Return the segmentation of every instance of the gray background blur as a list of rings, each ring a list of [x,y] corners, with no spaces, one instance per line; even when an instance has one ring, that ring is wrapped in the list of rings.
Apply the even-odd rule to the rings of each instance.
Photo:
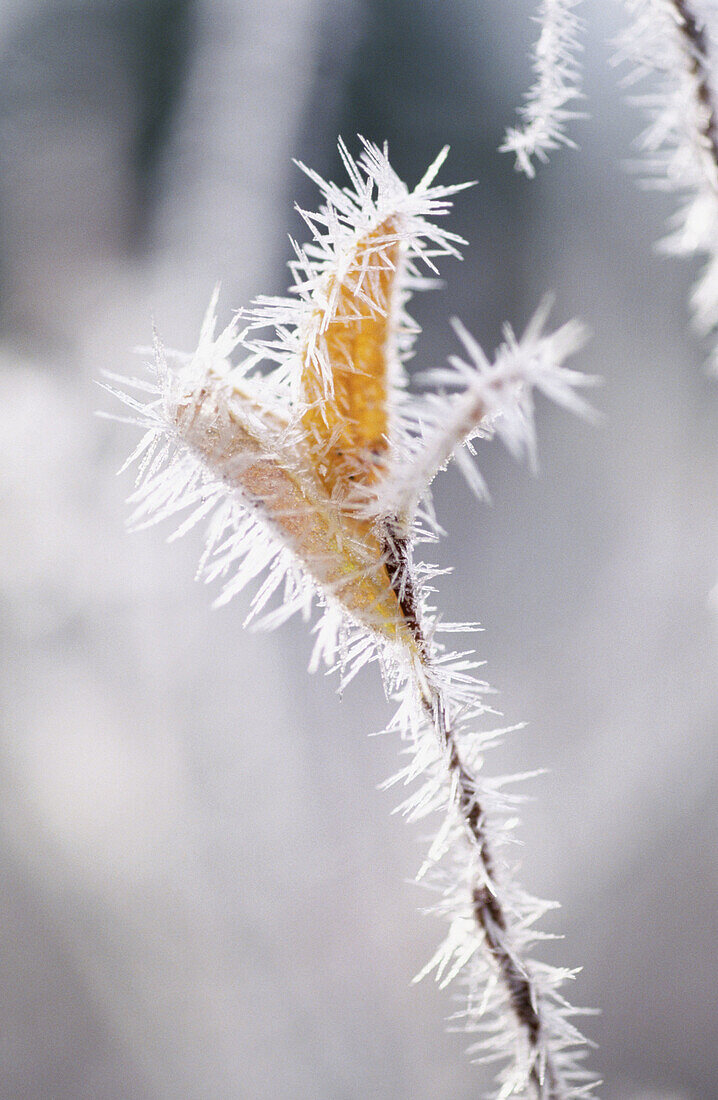
[[[311,640],[300,622],[267,637],[242,631],[246,598],[213,612],[210,591],[193,583],[200,536],[167,547],[160,529],[128,537],[123,528],[131,478],[113,476],[136,433],[92,416],[110,403],[93,384],[103,369],[133,370],[132,346],[148,342],[153,316],[167,344],[190,350],[214,281],[222,279],[222,318],[257,294],[283,291],[289,232],[304,236],[291,202],[315,205],[313,188],[290,163],[292,155],[336,177],[336,134],[388,139],[396,169],[414,183],[443,143],[453,146],[443,179],[479,178],[479,187],[458,197],[451,226],[470,240],[464,263],[444,263],[445,289],[414,303],[424,329],[415,365],[437,365],[455,348],[447,319],[456,313],[492,348],[506,319],[521,328],[546,290],[557,291],[556,320],[580,314],[595,334],[579,365],[604,377],[598,429],[542,404],[539,411],[540,477],[534,479],[495,444],[480,453],[495,505],[478,506],[454,471],[437,483],[438,512],[449,534],[437,555],[456,572],[440,584],[444,615],[482,619],[479,649],[507,720],[530,723],[486,761],[490,773],[547,766],[523,815],[522,882],[564,906],[547,924],[567,936],[546,955],[583,969],[572,999],[603,1009],[588,1025],[607,1100],[718,1098],[716,902],[718,898],[716,611],[708,597],[718,578],[718,382],[707,379],[686,310],[694,269],[653,252],[672,201],[637,189],[624,166],[641,123],[608,64],[622,6],[585,0],[587,120],[573,126],[582,151],[561,153],[529,184],[496,149],[528,82],[533,2],[477,0],[4,0],[0,12],[0,863],[0,1097],[4,1100],[205,1100],[209,1098],[456,1100],[480,1096],[486,1078],[464,1058],[464,1037],[443,1030],[452,1001],[430,984],[409,984],[438,941],[440,926],[417,913],[424,896],[408,882],[423,854],[421,839],[390,813],[395,797],[375,788],[397,766],[397,744],[367,738],[390,714],[373,671],[339,699],[333,681],[305,675]]]

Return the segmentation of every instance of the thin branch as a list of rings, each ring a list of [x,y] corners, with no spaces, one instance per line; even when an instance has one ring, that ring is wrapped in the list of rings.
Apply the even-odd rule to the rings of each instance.
[[[140,464],[133,517],[136,526],[186,514],[179,533],[207,520],[207,545],[200,569],[208,579],[224,578],[223,602],[265,572],[250,613],[254,617],[284,585],[283,603],[264,612],[263,625],[276,626],[298,610],[308,617],[315,595],[323,608],[311,664],[341,669],[343,687],[370,661],[379,661],[387,694],[399,703],[390,728],[399,732],[412,759],[398,777],[415,784],[402,809],[412,821],[432,815],[439,825],[421,875],[440,897],[435,909],[449,924],[449,933],[429,966],[445,985],[455,979],[466,987],[465,1029],[484,1036],[470,1050],[500,1063],[498,1100],[520,1095],[535,1100],[583,1100],[594,1095],[595,1079],[580,1066],[586,1042],[571,1022],[575,1013],[559,991],[573,973],[532,960],[528,951],[540,934],[531,928],[548,906],[522,891],[500,859],[517,801],[501,790],[506,780],[478,780],[481,753],[501,735],[482,729],[487,686],[475,678],[473,656],[447,652],[433,637],[438,624],[427,581],[437,570],[411,560],[416,539],[441,532],[431,513],[428,485],[439,468],[484,425],[517,455],[534,453],[533,389],[578,412],[586,408],[575,389],[590,380],[563,365],[583,342],[583,330],[575,321],[546,334],[546,305],[537,312],[519,341],[509,328],[492,363],[458,321],[454,323],[466,355],[430,376],[441,392],[410,400],[400,373],[416,332],[404,308],[411,291],[425,287],[416,265],[453,251],[456,238],[429,219],[445,212],[455,188],[432,185],[433,167],[414,193],[407,190],[379,149],[366,143],[359,163],[342,147],[354,192],[318,180],[328,202],[310,220],[318,226],[313,243],[298,253],[302,276],[297,299],[262,300],[249,319],[272,330],[267,341],[239,337],[236,323],[216,337],[213,299],[196,353],[171,370],[161,347],[156,348],[155,382],[144,405],[131,394],[119,394],[145,432],[132,457]],[[240,339],[251,355],[233,368],[226,357]],[[254,374],[259,355],[277,365],[266,374]],[[419,523],[413,510],[424,501]]]
[[[517,110],[524,120],[520,127],[507,129],[500,151],[514,153],[516,157],[516,168],[530,178],[535,176],[534,158],[542,163],[548,161],[548,154],[563,145],[574,148],[576,143],[566,134],[566,124],[582,115],[567,106],[571,101],[581,98],[580,69],[576,56],[581,48],[580,40],[581,22],[574,12],[580,0],[542,0],[536,20],[542,28],[532,53],[535,81],[526,96],[526,102]]]
[[[684,41],[689,70],[695,81],[695,93],[700,116],[699,131],[710,160],[713,187],[718,188],[718,132],[716,126],[716,108],[710,83],[710,64],[707,37],[705,26],[699,23],[687,0],[672,0],[676,13],[679,31]]]
[[[457,729],[449,718],[449,702],[435,682],[432,667],[436,656],[424,635],[421,624],[421,610],[414,584],[409,540],[388,523],[385,550],[388,574],[406,620],[412,630],[421,654],[421,674],[415,678],[415,687],[424,713],[435,735],[447,781],[444,786],[449,802],[460,820],[472,855],[468,868],[469,882],[451,884],[454,890],[468,889],[476,949],[484,943],[502,989],[506,1007],[524,1036],[527,1054],[524,1059],[516,1058],[514,1084],[522,1091],[529,1086],[538,1100],[564,1100],[579,1095],[555,1061],[562,1056],[560,1041],[556,1042],[555,1023],[546,1018],[543,992],[532,973],[531,965],[510,946],[515,934],[516,915],[509,912],[498,882],[496,862],[487,830],[487,818],[477,778],[472,775],[463,757]],[[564,1067],[570,1073],[577,1074],[576,1065],[563,1055]],[[470,936],[467,955],[473,952]]]
[[[633,67],[631,82],[652,74],[658,78],[658,88],[636,101],[648,112],[649,124],[638,143],[645,155],[643,166],[654,186],[677,192],[682,203],[671,221],[671,234],[660,243],[663,251],[678,255],[703,257],[706,261],[690,299],[696,325],[703,334],[715,334],[718,327],[718,112],[713,77],[712,45],[705,21],[691,0],[625,0],[632,22],[620,37],[616,62],[628,61]],[[718,348],[710,355],[714,366],[718,366]]]
[[[520,1027],[524,1029],[530,1053],[528,1079],[540,1100],[563,1100],[570,1095],[545,1040],[548,1027],[543,1017],[542,997],[525,965],[506,947],[506,937],[510,932],[512,921],[495,887],[496,873],[495,861],[485,829],[484,811],[476,792],[476,780],[470,776],[462,760],[453,730],[447,722],[445,704],[439,695],[433,699],[433,716],[437,733],[445,745],[448,770],[455,781],[456,804],[464,822],[480,867],[471,891],[474,918],[481,935],[492,957],[505,990],[508,1002]]]

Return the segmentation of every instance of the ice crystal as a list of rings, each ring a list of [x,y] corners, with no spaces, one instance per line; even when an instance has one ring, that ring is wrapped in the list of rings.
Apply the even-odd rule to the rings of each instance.
[[[660,243],[663,251],[684,256],[696,255],[705,259],[705,265],[690,299],[697,328],[705,334],[715,334],[718,327],[718,135],[713,64],[715,53],[714,31],[718,28],[718,10],[713,2],[699,4],[681,0],[625,0],[632,21],[620,38],[616,60],[632,65],[631,83],[652,74],[656,81],[652,91],[634,100],[644,109],[650,120],[638,143],[644,155],[641,166],[655,188],[677,192],[681,203],[670,224],[670,234]],[[718,350],[712,350],[712,365],[718,368]]]
[[[542,307],[519,339],[509,328],[492,361],[458,321],[454,325],[463,353],[428,375],[424,394],[410,397],[404,365],[418,332],[406,309],[411,293],[432,284],[438,258],[457,253],[463,241],[436,223],[460,187],[434,184],[445,149],[412,191],[399,180],[383,151],[365,141],[358,161],[339,145],[351,186],[340,188],[307,171],[324,196],[319,213],[303,213],[313,239],[294,253],[291,297],[259,300],[216,336],[216,293],[209,307],[194,355],[169,355],[157,341],[150,379],[126,380],[117,393],[145,433],[127,463],[140,464],[131,522],[137,527],[184,515],[174,538],[202,520],[209,526],[200,570],[207,580],[223,579],[220,603],[262,574],[249,614],[271,627],[317,602],[321,610],[310,667],[338,668],[344,685],[368,662],[379,661],[387,693],[398,705],[389,728],[401,737],[408,761],[392,782],[412,786],[399,808],[411,821],[432,817],[440,826],[419,876],[435,896],[435,910],[447,926],[445,941],[427,967],[443,985],[460,981],[466,996],[456,1021],[477,1039],[471,1049],[475,1057],[499,1062],[498,1095],[565,1099],[593,1096],[594,1078],[581,1068],[584,1045],[560,988],[573,973],[530,960],[534,923],[548,906],[524,893],[512,880],[504,848],[514,822],[516,798],[507,792],[508,781],[481,778],[482,755],[501,735],[486,726],[485,685],[475,678],[472,657],[447,650],[437,637],[471,625],[444,624],[429,603],[432,568],[413,561],[415,543],[439,536],[429,489],[436,473],[457,457],[475,489],[483,485],[466,453],[476,435],[497,436],[516,454],[534,455],[533,397],[535,389],[577,412],[586,409],[576,390],[590,380],[564,365],[585,339],[575,321],[547,333],[547,308]]]
[[[568,105],[581,97],[580,79],[581,75],[577,55],[581,48],[580,40],[581,22],[575,12],[580,0],[542,0],[536,20],[540,27],[540,33],[533,50],[533,68],[535,80],[519,112],[523,121],[521,126],[508,129],[500,151],[515,153],[517,170],[522,171],[530,178],[535,177],[534,159],[543,162],[547,161],[548,154],[561,146],[576,147],[566,131],[566,124],[582,115]]]

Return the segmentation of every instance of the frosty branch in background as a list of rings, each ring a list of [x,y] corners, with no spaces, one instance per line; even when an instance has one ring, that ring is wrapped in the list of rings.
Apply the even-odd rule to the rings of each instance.
[[[582,24],[575,12],[580,0],[542,0],[536,20],[541,29],[532,56],[535,80],[519,112],[523,121],[521,126],[508,129],[500,151],[515,153],[517,169],[531,178],[535,175],[534,159],[544,162],[548,159],[548,154],[561,146],[576,147],[566,131],[567,122],[582,116],[567,105],[581,97],[580,68],[576,56],[581,48],[579,37]]]
[[[403,740],[409,762],[391,782],[413,785],[401,808],[410,820],[432,818],[438,829],[419,877],[435,891],[435,911],[447,925],[445,940],[423,973],[434,971],[442,984],[463,981],[466,995],[463,1023],[468,1033],[482,1033],[471,1049],[475,1057],[500,1062],[496,1095],[555,1100],[594,1096],[595,1079],[580,1064],[586,1047],[560,989],[572,973],[531,959],[535,921],[549,908],[517,887],[505,856],[517,800],[505,790],[510,781],[481,778],[482,755],[501,735],[486,726],[485,685],[474,677],[471,656],[445,650],[440,632],[470,627],[444,624],[429,602],[434,568],[414,561],[415,544],[439,537],[429,487],[438,471],[477,436],[499,436],[515,455],[534,454],[533,390],[581,413],[587,410],[576,389],[591,380],[564,365],[585,339],[575,321],[549,333],[542,308],[519,340],[507,327],[503,344],[490,362],[463,326],[455,324],[464,353],[427,377],[434,391],[410,397],[405,366],[418,331],[406,310],[411,293],[432,284],[438,258],[457,253],[463,241],[437,224],[458,188],[434,184],[445,150],[412,192],[400,181],[382,150],[366,142],[358,162],[340,145],[351,187],[338,188],[307,170],[325,199],[318,213],[302,212],[313,239],[294,251],[292,297],[256,300],[253,308],[215,337],[215,299],[211,302],[194,355],[169,357],[157,343],[151,380],[135,379],[117,392],[145,433],[130,460],[140,464],[133,522],[140,526],[187,512],[178,534],[204,519],[210,524],[201,569],[208,579],[225,578],[220,602],[263,573],[250,613],[271,627],[316,600],[321,608],[311,668],[324,662],[347,682],[367,663],[378,660],[387,694],[398,706],[390,726]],[[240,347],[245,357],[233,367],[229,357]],[[272,595],[281,590],[284,598],[267,612]]]
[[[639,142],[644,154],[643,166],[655,187],[677,192],[682,202],[671,224],[671,233],[662,243],[663,250],[674,254],[705,257],[706,262],[691,299],[696,324],[701,332],[715,335],[718,324],[718,136],[713,65],[715,48],[709,19],[718,20],[715,7],[685,0],[626,0],[632,22],[621,37],[616,61],[632,64],[631,82],[652,74],[660,81],[657,90],[636,100],[649,115],[650,122]],[[718,348],[711,352],[712,365],[718,368]]]
[[[629,62],[633,68],[626,83],[633,83],[651,74],[659,80],[658,89],[636,99],[651,119],[639,142],[645,157],[641,166],[654,187],[677,192],[682,202],[671,224],[671,233],[660,245],[666,252],[687,256],[697,255],[706,261],[691,298],[695,323],[702,333],[715,335],[718,328],[718,121],[714,69],[715,35],[718,30],[718,10],[711,0],[624,0],[630,23],[620,38],[616,62]],[[566,132],[566,123],[579,115],[566,106],[581,95],[578,62],[580,22],[576,14],[577,0],[542,0],[537,18],[541,30],[533,52],[534,83],[520,111],[524,125],[507,131],[501,151],[515,153],[517,169],[532,178],[535,174],[534,160],[542,161],[560,145],[575,145]],[[712,366],[718,370],[718,346],[711,353]]]

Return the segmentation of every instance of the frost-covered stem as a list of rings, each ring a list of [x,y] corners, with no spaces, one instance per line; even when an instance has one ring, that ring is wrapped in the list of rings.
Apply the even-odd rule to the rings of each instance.
[[[389,782],[419,783],[399,807],[410,820],[443,817],[419,876],[439,897],[434,910],[449,925],[445,940],[418,978],[433,971],[443,986],[459,980],[468,996],[460,1016],[468,1032],[481,1035],[470,1052],[500,1063],[498,1100],[589,1100],[596,1081],[581,1066],[583,1038],[570,1020],[576,1013],[558,990],[575,972],[530,959],[530,948],[541,935],[532,926],[551,905],[531,897],[503,870],[502,848],[513,825],[514,796],[498,793],[512,777],[479,780],[483,749],[501,734],[473,726],[488,711],[482,697],[489,687],[473,677],[474,660],[433,640],[442,628],[468,630],[471,624],[443,624],[429,602],[434,568],[411,560],[415,543],[439,534],[430,494],[432,477],[454,456],[477,492],[484,484],[461,453],[477,434],[496,435],[516,457],[535,457],[534,391],[578,412],[588,411],[575,390],[591,381],[564,365],[585,340],[582,326],[572,322],[546,333],[548,303],[538,310],[519,339],[508,326],[492,362],[458,321],[454,325],[465,354],[428,374],[433,387],[420,397],[408,397],[404,364],[411,352],[415,328],[405,309],[410,293],[427,285],[419,266],[456,250],[457,238],[430,220],[446,211],[456,187],[432,186],[443,152],[413,193],[398,179],[381,150],[366,142],[358,163],[340,146],[353,188],[340,188],[316,178],[326,201],[318,213],[307,216],[314,237],[292,264],[295,298],[261,299],[249,315],[252,327],[271,327],[269,338],[248,340],[235,323],[215,337],[215,298],[203,324],[197,351],[172,370],[158,344],[153,381],[130,379],[124,384],[147,399],[116,391],[145,433],[130,459],[139,463],[133,524],[141,526],[188,512],[177,534],[208,517],[207,543],[200,570],[210,580],[225,578],[220,603],[264,572],[247,621],[257,617],[283,585],[283,600],[259,620],[269,628],[299,611],[308,616],[313,597],[324,606],[310,665],[341,669],[344,686],[370,661],[379,660],[387,693],[399,706],[387,729],[399,731],[412,762]],[[235,365],[229,357],[239,343],[251,354]],[[262,359],[277,365],[267,372],[254,370]],[[553,4],[569,16],[573,3]]]
[[[456,318],[452,324],[470,359],[471,366],[456,356],[450,357],[451,371],[432,371],[435,382],[463,386],[463,391],[442,400],[438,406],[428,410],[433,426],[425,432],[422,446],[411,462],[405,463],[389,478],[381,499],[387,512],[396,516],[398,527],[408,528],[420,500],[437,475],[453,457],[459,461],[470,485],[479,497],[486,492],[483,483],[472,463],[462,462],[462,446],[478,435],[498,433],[516,454],[526,451],[533,462],[534,450],[530,397],[532,385],[542,389],[557,401],[583,415],[592,415],[589,407],[577,397],[572,387],[591,384],[595,379],[579,376],[562,366],[564,360],[584,343],[586,334],[580,323],[570,322],[548,336],[542,330],[551,305],[551,298],[546,298],[518,343],[509,327],[505,331],[506,340],[491,364],[478,343]]]
[[[426,443],[423,451],[412,466],[407,469],[402,480],[398,480],[392,489],[396,514],[405,526],[410,522],[420,497],[439,471],[444,468],[460,446],[478,430],[488,414],[485,399],[482,395],[468,394],[459,401],[453,412]]]
[[[648,112],[649,124],[640,138],[650,179],[657,188],[676,191],[681,204],[671,220],[671,232],[661,243],[661,250],[677,255],[702,257],[706,260],[690,299],[697,328],[705,334],[714,333],[718,327],[718,104],[716,100],[714,59],[711,55],[716,14],[714,4],[700,5],[693,0],[623,0],[632,20],[620,37],[616,62],[628,61],[633,65],[632,82],[651,74],[658,76],[655,89],[638,101]],[[714,348],[710,359],[718,361],[718,351]]]
[[[547,1048],[541,1044],[542,1025],[540,996],[531,979],[530,975],[521,962],[506,946],[506,935],[510,928],[511,921],[496,886],[495,861],[485,829],[485,814],[476,790],[476,784],[463,762],[453,729],[447,717],[447,709],[440,693],[434,691],[424,704],[431,718],[445,758],[454,800],[477,858],[478,867],[471,888],[472,910],[479,938],[485,943],[516,1019],[525,1030],[531,1055],[529,1079],[538,1100],[562,1100],[567,1095]]]
[[[415,687],[425,713],[435,733],[449,782],[450,802],[445,809],[457,811],[475,858],[469,889],[478,945],[485,945],[516,1021],[526,1034],[530,1066],[526,1083],[532,1087],[537,1100],[564,1100],[569,1096],[545,1040],[541,1009],[541,995],[534,983],[529,969],[506,944],[513,923],[499,891],[494,857],[486,828],[486,814],[479,795],[476,781],[465,764],[450,716],[450,707],[442,691],[433,681],[431,648],[422,631],[419,608],[413,587],[409,545],[398,524],[390,521],[387,525],[385,553],[390,580],[420,652],[420,663],[415,666]]]
[[[575,144],[566,133],[566,123],[579,115],[575,111],[567,109],[567,103],[580,97],[580,71],[576,56],[580,46],[578,37],[580,24],[574,10],[580,0],[542,0],[536,20],[540,26],[540,34],[533,50],[533,66],[535,81],[527,95],[525,104],[518,109],[524,120],[522,127],[507,129],[500,152],[513,152],[516,157],[516,169],[523,172],[531,179],[536,175],[532,157],[545,163],[549,153],[562,145],[575,148]]]
[[[708,47],[705,27],[699,24],[696,15],[687,0],[671,0],[676,16],[676,22],[679,29],[687,56],[689,71],[694,80],[696,100],[700,109],[699,114],[703,120],[699,125],[701,143],[710,157],[711,165],[712,186],[718,191],[718,133],[716,127],[716,111],[709,79],[709,69]]]

